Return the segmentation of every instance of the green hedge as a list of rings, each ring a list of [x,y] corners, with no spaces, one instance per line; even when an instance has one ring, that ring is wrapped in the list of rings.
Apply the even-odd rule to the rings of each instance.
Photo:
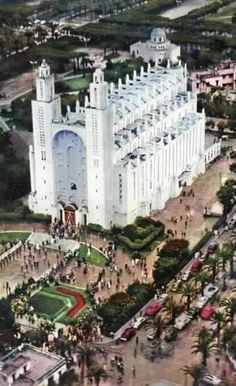
[[[110,335],[111,332],[114,333],[123,325],[127,322],[154,296],[155,292],[155,288],[148,284],[142,284],[138,282],[135,282],[128,287],[126,292],[120,292],[113,295],[103,304],[97,309],[98,314],[103,320],[102,330],[105,335]]]
[[[12,223],[17,222],[22,222],[39,223],[50,224],[51,222],[51,217],[50,215],[36,214],[28,214],[24,216],[21,215],[16,213],[6,212],[1,212],[0,210],[0,220],[3,222],[8,222]]]
[[[221,226],[225,224],[226,220],[226,216],[222,215],[224,216],[221,216],[213,226],[213,230],[218,230]]]
[[[138,239],[134,241],[132,241],[127,237],[122,235],[118,235],[117,237],[118,241],[130,250],[133,251],[142,251],[146,249],[154,240],[160,239],[160,238],[163,234],[163,228],[156,228],[158,229],[152,231],[146,238],[142,239]]]
[[[159,257],[175,257],[179,255],[181,253],[182,254],[188,249],[189,243],[187,240],[183,239],[172,239],[167,241],[160,251],[159,255],[161,256]]]
[[[210,231],[206,233],[197,243],[192,249],[191,252],[191,256],[195,256],[193,255],[200,250],[201,250],[201,249],[210,239],[213,235],[213,232],[210,232]]]

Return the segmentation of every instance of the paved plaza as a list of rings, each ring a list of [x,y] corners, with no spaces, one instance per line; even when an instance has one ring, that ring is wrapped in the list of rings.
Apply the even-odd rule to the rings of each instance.
[[[216,193],[219,189],[221,185],[221,175],[229,171],[229,167],[230,161],[225,158],[222,158],[214,163],[206,172],[204,175],[196,179],[191,186],[184,189],[185,195],[168,201],[165,209],[159,213],[154,214],[152,218],[159,220],[164,223],[167,229],[171,229],[177,238],[181,238],[183,232],[186,233],[185,238],[190,241],[190,245],[193,247],[204,234],[206,230],[211,230],[216,220],[215,218],[204,218],[203,214],[205,207],[211,207],[216,201]],[[177,223],[175,225],[171,220],[172,216],[177,219]],[[193,194],[188,195],[192,189]],[[185,222],[187,219],[187,227]]]

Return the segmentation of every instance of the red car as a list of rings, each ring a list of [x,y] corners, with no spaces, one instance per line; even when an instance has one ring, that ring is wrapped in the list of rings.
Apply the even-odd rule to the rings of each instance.
[[[197,258],[193,263],[191,267],[191,272],[199,272],[202,267],[202,265],[201,260],[200,262]]]
[[[126,328],[122,334],[120,339],[123,341],[127,341],[131,339],[132,337],[136,335],[136,329],[133,327],[129,327],[127,328]]]
[[[215,311],[215,308],[212,306],[209,305],[207,306],[201,311],[200,315],[202,319],[210,319],[213,315]]]
[[[160,311],[163,306],[163,304],[157,302],[153,302],[149,304],[145,310],[144,315],[147,316],[154,316]]]

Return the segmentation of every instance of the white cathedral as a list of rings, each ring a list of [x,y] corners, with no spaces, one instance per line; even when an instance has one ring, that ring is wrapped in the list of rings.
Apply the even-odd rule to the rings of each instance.
[[[36,100],[32,101],[33,127],[33,144],[30,148],[31,193],[29,199],[30,208],[37,213],[49,214],[65,222],[80,223],[96,223],[107,229],[114,224],[123,226],[134,221],[137,216],[145,216],[155,209],[163,209],[167,200],[179,195],[184,185],[190,185],[195,177],[205,172],[205,115],[196,111],[197,100],[195,95],[187,91],[187,69],[180,64],[174,68],[152,67],[148,66],[146,73],[142,67],[138,75],[135,70],[131,79],[127,74],[125,84],[120,79],[117,86],[105,82],[102,70],[98,69],[93,73],[93,80],[89,88],[90,97],[85,99],[84,108],[77,103],[74,113],[68,108],[66,117],[62,116],[60,96],[55,94],[54,85],[54,76],[50,72],[50,68],[44,60],[37,73],[36,80]],[[208,161],[219,154],[221,145],[217,144],[208,156]]]

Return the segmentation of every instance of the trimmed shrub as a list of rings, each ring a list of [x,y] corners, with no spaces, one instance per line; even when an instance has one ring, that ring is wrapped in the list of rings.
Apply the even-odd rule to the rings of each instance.
[[[29,222],[34,223],[32,222],[39,223],[50,224],[51,222],[51,215],[37,214],[32,213],[24,215],[21,215],[17,213],[11,212],[1,212],[0,210],[0,216],[3,222],[8,222],[12,223],[17,222]]]
[[[168,240],[159,253],[160,257],[176,257],[180,255],[184,250],[187,250],[189,243],[187,240],[183,239],[170,239],[172,240]]]
[[[129,238],[122,235],[118,235],[117,237],[119,242],[120,242],[131,251],[142,251],[146,249],[153,241],[158,239],[163,233],[162,229],[155,229],[157,230],[153,230],[146,238],[142,240],[140,239],[136,239],[134,242],[129,239]]]

